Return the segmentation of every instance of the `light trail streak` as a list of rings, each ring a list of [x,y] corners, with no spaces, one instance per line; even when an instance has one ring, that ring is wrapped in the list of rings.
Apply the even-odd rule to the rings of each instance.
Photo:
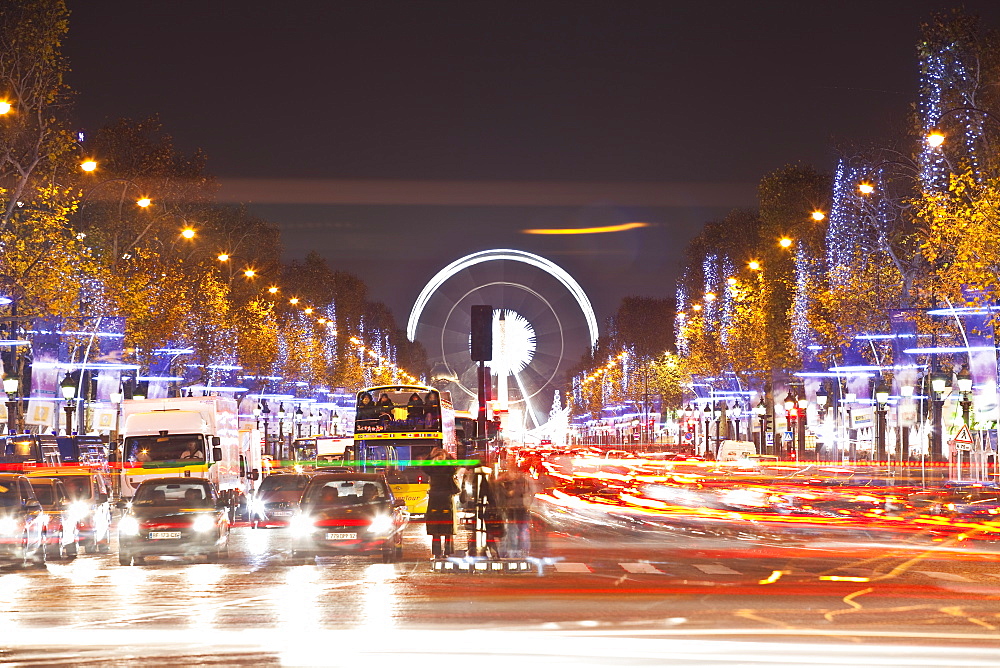
[[[631,222],[615,225],[584,228],[532,228],[521,230],[522,234],[537,235],[577,235],[600,234],[620,232],[647,227],[651,224],[644,222]]]

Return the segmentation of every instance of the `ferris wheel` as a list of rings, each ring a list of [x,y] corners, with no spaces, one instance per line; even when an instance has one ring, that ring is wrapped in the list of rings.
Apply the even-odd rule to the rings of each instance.
[[[546,421],[554,390],[563,388],[566,372],[595,344],[598,333],[596,317],[588,298],[580,286],[565,270],[543,257],[522,251],[506,249],[495,249],[471,254],[451,263],[432,278],[419,295],[411,311],[407,326],[407,338],[423,344],[434,367],[434,382],[448,386],[457,409],[473,408],[477,399],[477,366],[470,356],[471,306],[487,304],[493,308],[492,328],[493,359],[487,363],[495,380],[495,399],[498,407],[522,417],[525,428],[537,427]]]

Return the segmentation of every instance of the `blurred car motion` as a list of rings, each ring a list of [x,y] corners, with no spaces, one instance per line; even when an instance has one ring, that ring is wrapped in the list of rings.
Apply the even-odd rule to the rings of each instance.
[[[23,566],[45,567],[46,514],[36,497],[27,477],[17,474],[0,474],[0,561]]]
[[[30,478],[42,478],[57,479],[61,481],[72,503],[70,507],[76,522],[79,546],[85,551],[105,553],[110,552],[111,518],[111,506],[108,487],[103,477],[85,468],[50,467],[34,469],[28,474]]]
[[[310,475],[291,473],[273,473],[265,478],[260,484],[250,504],[250,523],[255,528],[286,527],[298,508],[299,500],[310,478]]]
[[[292,559],[307,559],[319,556],[351,553],[380,555],[386,564],[402,559],[402,532],[409,520],[405,500],[395,498],[384,476],[372,473],[326,473],[314,475],[302,495],[299,512],[292,518],[291,528],[293,535]]]
[[[79,509],[68,495],[65,487],[59,479],[31,477],[29,480],[35,494],[42,506],[48,519],[46,530],[45,550],[47,559],[56,559],[75,558],[78,553],[78,537],[77,524]]]
[[[230,525],[226,503],[219,496],[211,481],[193,478],[154,478],[141,482],[130,504],[121,503],[125,512],[118,524],[119,544],[119,564],[124,565],[143,564],[147,556],[205,556],[210,563],[227,557]]]

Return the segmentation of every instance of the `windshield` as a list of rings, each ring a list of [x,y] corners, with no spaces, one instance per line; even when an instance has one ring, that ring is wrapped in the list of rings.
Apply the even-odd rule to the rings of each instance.
[[[388,497],[387,491],[384,485],[380,482],[368,480],[332,480],[324,483],[315,481],[306,492],[302,502],[315,505],[357,505],[385,501]]]
[[[7,507],[7,508],[20,506],[20,498],[17,492],[16,486],[10,484],[4,481],[0,481],[0,507]]]
[[[185,460],[205,460],[204,438],[199,434],[177,434],[175,435],[130,437],[126,440],[125,447],[128,462],[136,462],[140,463]]]
[[[140,485],[132,502],[133,506],[157,506],[166,505],[200,507],[214,505],[210,488],[204,483],[199,481],[187,483],[178,482],[164,483],[144,483]]]
[[[55,502],[55,491],[54,486],[50,483],[41,483],[32,481],[31,485],[38,501],[44,506],[52,506]]]
[[[80,475],[74,476],[59,476],[65,487],[68,496],[75,500],[81,500],[93,498],[90,476]]]
[[[424,430],[436,431],[441,429],[441,407],[439,394],[435,391],[415,391],[412,389],[400,391],[379,391],[375,397],[369,392],[360,392],[358,399],[355,432],[384,432],[408,432]]]
[[[261,484],[258,490],[259,493],[272,492],[295,491],[301,492],[305,488],[309,481],[309,477],[301,475],[273,475],[267,477]]]

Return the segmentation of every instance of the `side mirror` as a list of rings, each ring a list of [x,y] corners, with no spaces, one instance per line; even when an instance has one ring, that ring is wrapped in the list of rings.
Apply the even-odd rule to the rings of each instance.
[[[218,462],[222,460],[223,456],[221,447],[215,446],[212,451],[213,461]],[[218,437],[214,437],[213,440],[216,441],[218,440]]]
[[[97,502],[100,504],[107,503],[108,501],[108,494],[106,493],[100,493],[97,498]]]
[[[126,509],[128,507],[128,503],[125,499],[121,499],[116,502],[115,507],[122,510]]]
[[[406,507],[406,503],[405,499],[397,498],[395,498],[394,501],[393,505],[397,507]]]
[[[23,506],[27,509],[32,510],[41,510],[42,507],[39,501],[32,499],[24,502]]]
[[[240,455],[239,460],[239,477],[243,478],[247,477],[246,461],[243,455]]]
[[[216,508],[220,510],[228,508],[228,505],[226,501],[222,499],[219,499],[216,504]]]
[[[260,473],[258,469],[252,469],[250,473],[250,479],[254,481],[258,480],[260,477]]]
[[[212,439],[212,446],[216,447],[221,446],[221,438],[218,436],[213,436]]]

